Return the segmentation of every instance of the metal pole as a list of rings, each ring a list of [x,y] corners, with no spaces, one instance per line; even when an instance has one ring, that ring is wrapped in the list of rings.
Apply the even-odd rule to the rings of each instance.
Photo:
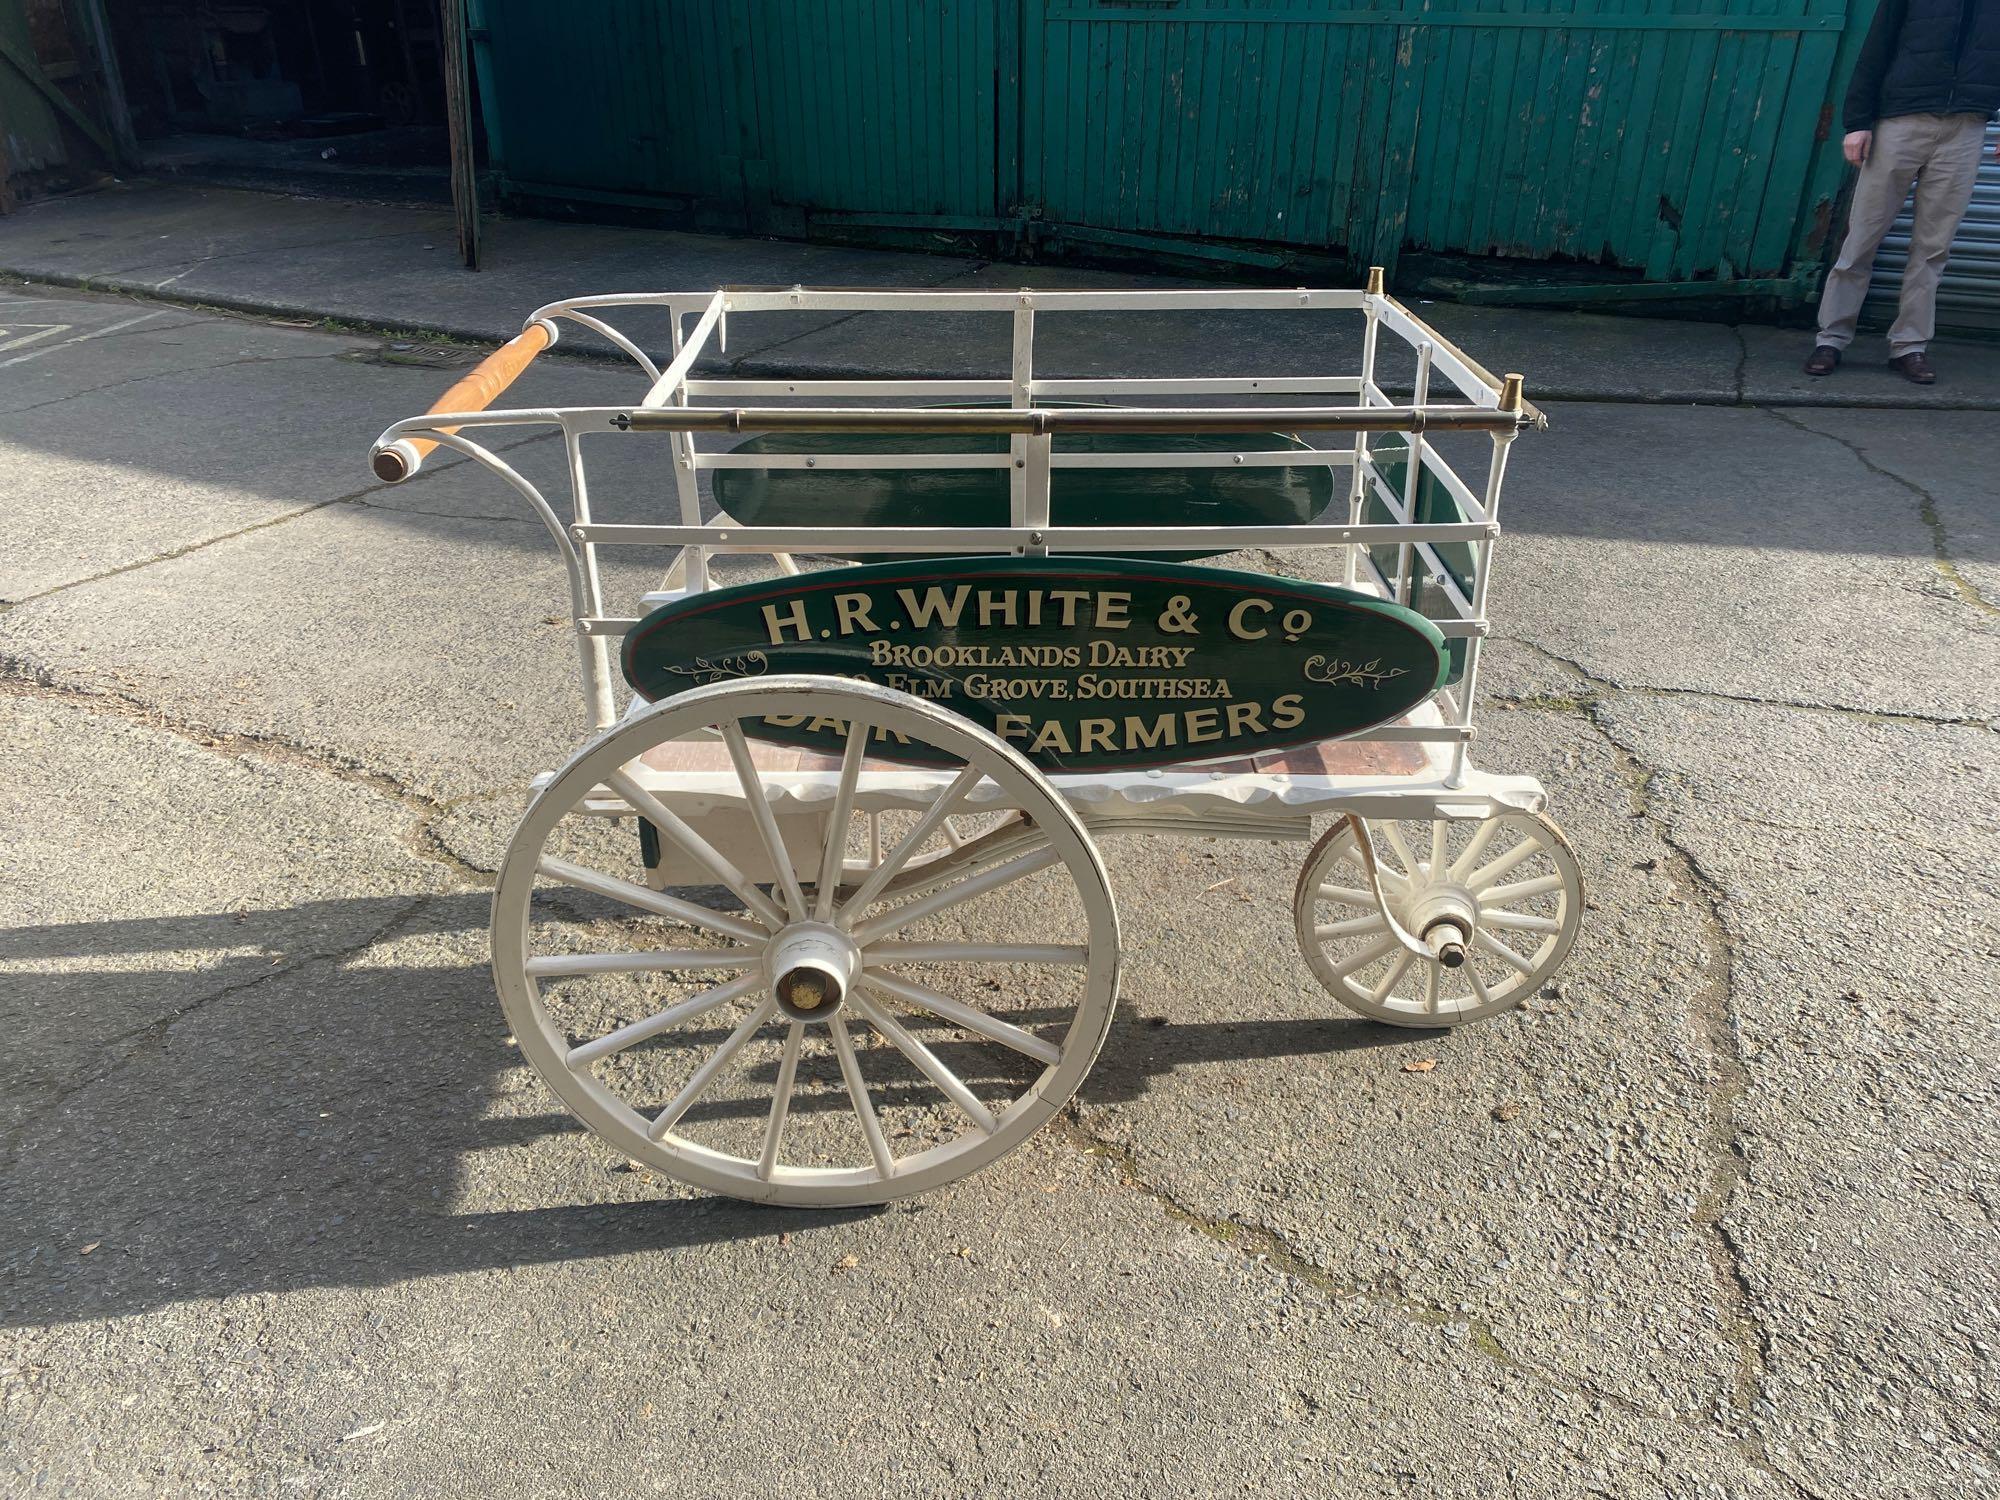
[[[1492,437],[1493,453],[1482,501],[1489,521],[1496,523],[1509,449],[1516,433],[1495,432]],[[1477,689],[1477,677],[1482,640],[1475,635],[1467,640],[1466,669],[1459,691],[1458,725],[1470,729]],[[1492,538],[1474,545],[1477,566],[1471,603],[1474,619],[1487,619],[1487,601],[1490,589],[1494,542]],[[1511,373],[1503,377],[1500,409],[1518,414],[1524,410],[1523,376]],[[1455,748],[1446,784],[1454,788],[1463,784],[1468,760],[1468,742],[1462,739]]]
[[[1383,295],[1384,275],[1381,267],[1377,266],[1369,270],[1363,302],[1364,324],[1362,362],[1357,405],[1366,409],[1374,404],[1371,389],[1373,384],[1379,313],[1376,299]],[[1350,485],[1349,525],[1358,525],[1362,514],[1364,492],[1368,482],[1367,468],[1368,450],[1366,433],[1357,427]],[[1343,548],[1344,557],[1343,580],[1348,587],[1353,587],[1357,579],[1356,555],[1353,546]]]
[[[1420,430],[1406,434],[1407,445],[1403,521],[1414,524],[1423,468],[1425,437]],[[1399,544],[1395,585],[1398,603],[1409,604],[1413,593],[1412,577],[1413,551],[1410,542]],[[1413,405],[1420,408],[1427,403],[1433,344],[1425,340],[1419,347],[1417,369],[1413,391]]]

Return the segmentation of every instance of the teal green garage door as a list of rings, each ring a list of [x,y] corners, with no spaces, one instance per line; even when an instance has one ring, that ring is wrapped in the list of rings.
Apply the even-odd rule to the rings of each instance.
[[[490,145],[508,193],[529,198],[590,200],[684,211],[716,228],[804,233],[813,213],[853,213],[919,220],[996,215],[997,41],[1002,10],[993,0],[599,0],[559,5],[543,0],[475,0],[474,43]]]
[[[660,209],[697,228],[799,235],[926,229],[996,232],[1011,240],[1174,248],[1276,267],[1301,250],[1392,268],[1405,253],[1571,261],[1665,282],[1753,282],[1816,272],[1841,177],[1828,115],[1841,53],[1859,40],[1843,0],[1445,0],[1405,6],[1350,0],[809,0],[475,0],[473,38],[485,119],[504,195],[517,199],[596,201]]]
[[[1802,214],[1846,14],[1845,0],[1481,0],[1409,6],[1285,0],[1025,0],[1023,197],[1042,219],[1120,234],[1164,234],[1334,249],[1358,262],[1393,266],[1400,250],[1583,261],[1640,270],[1655,279],[1768,276],[1785,271]]]

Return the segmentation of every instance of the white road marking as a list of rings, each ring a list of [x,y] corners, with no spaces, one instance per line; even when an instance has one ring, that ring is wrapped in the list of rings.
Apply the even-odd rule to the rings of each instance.
[[[0,360],[0,368],[6,368],[76,344],[123,330],[165,314],[169,309],[163,308],[81,334],[54,344],[48,344],[8,359]]]
[[[67,323],[36,324],[23,323],[11,328],[0,328],[0,352],[19,347],[70,329],[75,325]],[[15,334],[15,328],[37,329],[36,332]]]

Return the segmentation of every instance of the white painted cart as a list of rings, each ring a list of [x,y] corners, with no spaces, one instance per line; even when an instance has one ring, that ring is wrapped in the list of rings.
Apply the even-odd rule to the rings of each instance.
[[[1582,907],[1580,871],[1533,778],[1481,771],[1467,753],[1508,447],[1540,414],[1380,289],[1364,291],[733,291],[587,297],[550,304],[425,415],[392,424],[373,449],[378,476],[407,479],[439,445],[462,453],[511,485],[544,522],[566,564],[592,737],[565,766],[541,778],[500,870],[493,906],[493,968],[520,1049],[574,1112],[625,1156],[705,1189],[792,1206],[878,1202],[947,1184],[1006,1153],[1072,1098],[1106,1040],[1118,991],[1119,923],[1098,842],[1115,832],[1310,842],[1294,898],[1297,938],[1310,971],[1343,1006],[1396,1026],[1445,1027],[1507,1011],[1545,983],[1571,947]],[[1040,770],[1021,744],[937,700],[827,671],[795,675],[733,657],[677,667],[687,690],[621,701],[610,650],[642,620],[610,612],[599,570],[604,548],[674,548],[671,568],[640,613],[717,598],[746,558],[803,586],[870,572],[819,565],[860,555],[1041,560],[1176,553],[1271,559],[1429,616],[1451,669],[1409,710],[1353,736],[1238,754],[1187,744],[1185,761],[1106,771]],[[1036,369],[1036,326],[1066,316],[1173,312],[1346,314],[1358,336],[1359,370],[1306,377],[1052,378]],[[798,313],[986,316],[1012,363],[1007,377],[933,380],[696,378],[692,370],[736,319]],[[961,472],[1005,490],[994,524],[902,524],[876,511],[765,525],[704,506],[703,480],[806,472],[854,478]],[[1280,524],[1072,525],[1059,497],[1121,474],[1245,470],[1314,481],[1317,512]],[[646,376],[632,406],[488,409],[566,323],[589,328],[632,359]],[[667,516],[642,525],[594,519],[584,457],[605,443],[658,445],[673,495]],[[560,431],[570,491],[563,513],[492,445],[522,427]],[[666,318],[673,357],[662,369],[613,318]],[[1402,405],[1377,384],[1387,340],[1407,347],[1415,396]],[[703,434],[824,434],[722,451]],[[783,742],[772,725],[815,725],[833,748]],[[1439,444],[1463,458],[1467,438],[1485,471],[1462,479]],[[1286,441],[1223,438],[1273,428]]]

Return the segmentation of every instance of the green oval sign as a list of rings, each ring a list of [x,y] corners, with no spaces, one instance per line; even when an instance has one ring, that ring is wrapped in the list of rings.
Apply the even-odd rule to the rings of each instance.
[[[864,679],[937,702],[989,728],[1047,771],[1104,771],[1233,758],[1348,735],[1397,718],[1436,691],[1445,673],[1444,639],[1430,622],[1409,609],[1333,586],[1244,572],[1168,563],[1080,557],[930,559],[840,568],[696,594],[657,608],[626,637],[622,664],[634,691],[649,700],[728,678],[805,673]],[[839,753],[848,727],[833,720],[766,720],[751,729],[767,740]],[[925,764],[927,748],[891,740],[869,752],[888,760]]]

